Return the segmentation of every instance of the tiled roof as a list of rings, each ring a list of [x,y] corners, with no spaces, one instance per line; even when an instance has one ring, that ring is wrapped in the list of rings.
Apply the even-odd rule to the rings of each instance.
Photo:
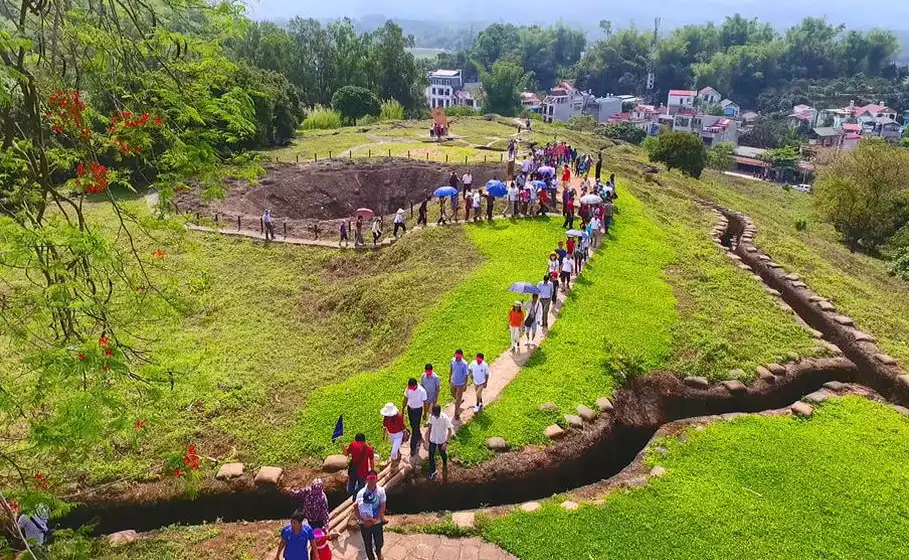
[[[669,90],[669,96],[689,96],[693,97],[696,96],[697,92],[692,90]]]

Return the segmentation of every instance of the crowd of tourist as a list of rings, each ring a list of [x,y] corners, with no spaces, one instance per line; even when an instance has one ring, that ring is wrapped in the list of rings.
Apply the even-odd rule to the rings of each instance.
[[[529,301],[515,301],[507,313],[512,352],[520,352],[522,342],[528,347],[549,329],[550,313],[557,305],[560,295],[570,291],[572,282],[581,272],[594,249],[600,246],[612,223],[616,196],[614,173],[605,183],[600,181],[602,161],[577,152],[564,143],[548,145],[532,152],[520,164],[520,169],[507,187],[505,214],[513,217],[543,215],[556,208],[559,186],[566,238],[551,251],[540,281],[528,287]],[[392,473],[399,467],[402,446],[408,444],[411,458],[418,458],[421,446],[428,450],[428,475],[431,480],[438,479],[437,456],[441,459],[443,477],[447,476],[448,463],[447,446],[455,434],[455,423],[461,420],[465,395],[472,384],[475,397],[474,414],[480,414],[484,408],[483,394],[489,382],[491,371],[483,353],[478,351],[469,362],[462,349],[456,349],[448,365],[447,379],[453,403],[452,418],[442,410],[440,399],[443,381],[431,363],[427,363],[421,376],[409,378],[403,390],[401,406],[389,401],[380,410],[383,438],[391,443],[389,462]],[[375,451],[361,432],[343,451],[349,457],[347,492],[351,495],[367,558],[381,560],[384,535],[386,496],[384,487],[379,484]],[[282,531],[278,559],[283,552],[285,560],[331,560],[331,551],[327,544],[329,508],[322,481],[316,478],[310,486],[291,493],[302,504]],[[473,187],[473,177],[469,171],[460,177],[452,173],[449,185],[458,189],[465,203],[464,220],[480,220],[482,200],[486,198],[486,219],[492,219],[492,195]],[[363,217],[357,217],[356,242],[362,244]],[[395,233],[404,227],[403,210],[395,216]],[[426,225],[427,199],[421,206],[419,224]],[[440,223],[446,223],[445,202],[442,198]],[[577,189],[571,182],[572,173],[582,178]],[[453,202],[451,217],[458,216],[458,203]],[[592,165],[595,170],[593,181],[587,179]],[[346,242],[346,230],[342,223],[342,240]]]

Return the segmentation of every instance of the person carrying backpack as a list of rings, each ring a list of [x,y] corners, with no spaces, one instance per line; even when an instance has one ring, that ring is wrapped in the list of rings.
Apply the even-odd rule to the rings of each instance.
[[[49,542],[51,535],[51,531],[49,527],[49,519],[50,515],[47,506],[43,504],[38,504],[35,509],[35,512],[30,514],[22,513],[17,520],[17,524],[22,535],[30,544],[39,545],[44,545]]]

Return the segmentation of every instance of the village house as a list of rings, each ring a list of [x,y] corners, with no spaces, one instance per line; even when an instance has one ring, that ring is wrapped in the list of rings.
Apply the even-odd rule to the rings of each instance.
[[[793,107],[793,112],[786,117],[791,127],[796,128],[800,126],[814,126],[818,117],[818,111],[814,108],[807,105],[801,104]]]
[[[538,97],[536,93],[524,91],[520,94],[522,107],[526,110],[533,112],[540,112],[542,109],[542,100]]]
[[[720,106],[723,108],[724,114],[727,117],[733,118],[737,117],[740,111],[739,105],[728,99],[724,99],[720,102]]]
[[[545,122],[567,122],[572,115],[589,115],[594,117],[598,123],[605,122],[614,115],[622,112],[622,100],[614,96],[610,96],[598,98],[591,93],[578,90],[570,81],[561,81],[550,90],[550,94],[542,102],[542,114]]]
[[[698,92],[691,90],[669,90],[667,101],[667,107],[671,108],[693,108]]]
[[[840,128],[826,127],[816,127],[811,130],[809,138],[809,145],[814,146],[828,148],[841,148],[845,135],[844,131]]]
[[[704,144],[708,146],[721,142],[730,142],[737,145],[738,139],[738,125],[736,121],[731,118],[708,115],[704,115],[700,117],[701,123],[700,137]]]
[[[426,96],[430,108],[443,108],[455,106],[465,106],[480,110],[480,96],[481,88],[479,83],[464,83],[462,70],[452,70],[440,69],[429,73],[428,79],[429,83],[426,89]]]
[[[708,86],[698,91],[697,97],[700,102],[705,105],[712,105],[719,104],[722,99],[721,94],[711,87]]]
[[[873,127],[870,132],[871,135],[880,137],[892,142],[898,142],[901,137],[901,127],[899,123],[889,116],[874,117],[873,123]]]

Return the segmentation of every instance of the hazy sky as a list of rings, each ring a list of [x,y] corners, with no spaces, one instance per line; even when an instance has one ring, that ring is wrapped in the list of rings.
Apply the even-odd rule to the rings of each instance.
[[[909,29],[909,0],[882,0],[868,4],[851,0],[639,0],[618,2],[606,0],[575,0],[566,4],[549,0],[315,0],[247,0],[251,17],[258,19],[288,19],[297,15],[318,18],[345,16],[358,17],[373,14],[412,19],[492,21],[508,21],[516,23],[564,21],[594,26],[601,19],[611,19],[616,26],[624,26],[633,21],[646,26],[658,15],[668,26],[712,20],[718,21],[737,12],[747,16],[757,16],[778,26],[786,26],[807,16],[827,16],[832,23],[845,23],[848,28],[864,28],[876,26],[894,29]],[[552,11],[553,6],[569,8],[556,12]]]

